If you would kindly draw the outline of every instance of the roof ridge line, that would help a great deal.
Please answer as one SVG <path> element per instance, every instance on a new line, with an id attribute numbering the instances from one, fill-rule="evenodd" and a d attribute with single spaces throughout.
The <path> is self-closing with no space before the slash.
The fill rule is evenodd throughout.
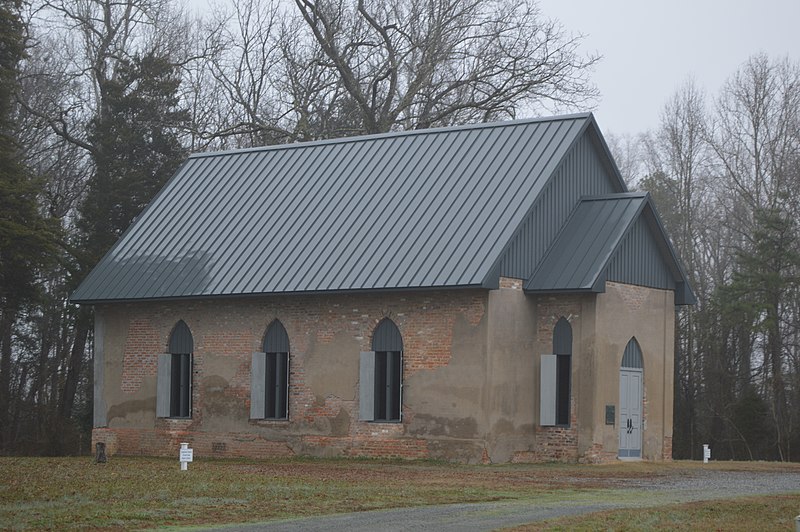
<path id="1" fill-rule="evenodd" d="M 579 202 L 588 201 L 597 201 L 627 199 L 637 199 L 649 197 L 649 192 L 645 191 L 628 191 L 630 192 L 618 193 L 613 193 L 589 196 L 583 196 L 579 198 Z"/>
<path id="2" fill-rule="evenodd" d="M 590 112 L 542 117 L 537 117 L 502 121 L 473 123 L 450 126 L 388 132 L 317 140 L 255 147 L 192 153 L 187 159 L 195 159 L 218 156 L 260 152 L 338 144 L 416 135 L 445 133 L 455 131 L 496 128 L 536 123 L 552 122 L 583 119 L 589 119 L 594 115 Z"/>

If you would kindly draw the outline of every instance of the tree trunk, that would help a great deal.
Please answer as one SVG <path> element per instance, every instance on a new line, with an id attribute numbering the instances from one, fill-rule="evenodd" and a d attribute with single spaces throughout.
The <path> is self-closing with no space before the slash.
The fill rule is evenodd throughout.
<path id="1" fill-rule="evenodd" d="M 6 451 L 9 443 L 8 439 L 11 432 L 9 425 L 10 395 L 12 351 L 11 342 L 13 322 L 13 314 L 6 308 L 0 316 L 0 451 Z"/>
<path id="2" fill-rule="evenodd" d="M 79 312 L 76 322 L 76 327 L 75 336 L 71 351 L 59 408 L 59 417 L 65 421 L 71 417 L 76 393 L 81 373 L 91 319 L 91 313 L 88 309 L 82 308 Z"/>

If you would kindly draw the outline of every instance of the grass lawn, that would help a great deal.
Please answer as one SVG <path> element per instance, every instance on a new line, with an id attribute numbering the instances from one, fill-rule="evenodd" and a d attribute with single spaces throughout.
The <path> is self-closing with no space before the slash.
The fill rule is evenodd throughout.
<path id="1" fill-rule="evenodd" d="M 617 478 L 666 476 L 699 466 L 695 463 L 652 464 L 637 463 L 584 466 L 555 464 L 535 465 L 468 466 L 428 462 L 402 462 L 334 459 L 246 460 L 199 460 L 189 465 L 189 471 L 181 472 L 176 459 L 112 457 L 107 464 L 94 464 L 90 458 L 0 458 L 0 529 L 129 529 L 161 526 L 241 522 L 417 505 L 504 500 L 535 500 L 605 497 Z M 623 513 L 613 512 L 598 516 L 597 528 L 618 528 L 616 523 L 635 522 Z M 745 469 L 793 468 L 799 465 L 741 464 L 713 464 L 705 467 Z M 796 504 L 798 500 L 775 497 L 758 502 L 781 511 L 780 504 Z M 711 520 L 698 505 L 697 519 Z M 641 527 L 661 521 L 641 521 L 645 516 L 637 515 Z M 664 528 L 677 528 L 667 520 Z"/>
<path id="2" fill-rule="evenodd" d="M 800 495 L 776 495 L 767 497 L 751 497 L 743 499 L 679 504 L 632 510 L 619 510 L 594 513 L 590 515 L 552 520 L 509 529 L 514 532 L 543 531 L 596 531 L 601 530 L 626 531 L 652 530 L 663 531 L 684 531 L 715 530 L 751 532 L 756 531 L 795 531 L 795 516 L 800 514 Z"/>

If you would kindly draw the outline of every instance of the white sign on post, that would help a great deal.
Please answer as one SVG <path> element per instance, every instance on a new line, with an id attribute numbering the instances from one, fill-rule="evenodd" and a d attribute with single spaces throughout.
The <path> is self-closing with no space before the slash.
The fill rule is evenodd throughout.
<path id="1" fill-rule="evenodd" d="M 181 447 L 179 451 L 179 459 L 181 466 L 181 470 L 184 471 L 188 469 L 188 463 L 193 461 L 193 449 L 188 448 L 189 443 L 180 443 Z"/>

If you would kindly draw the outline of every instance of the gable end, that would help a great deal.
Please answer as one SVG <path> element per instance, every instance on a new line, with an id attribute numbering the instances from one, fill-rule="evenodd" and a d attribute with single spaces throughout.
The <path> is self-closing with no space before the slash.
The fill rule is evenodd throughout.
<path id="1" fill-rule="evenodd" d="M 639 216 L 622 241 L 608 265 L 607 272 L 607 280 L 617 282 L 667 290 L 672 290 L 676 289 L 675 275 L 667 266 L 667 260 L 663 255 L 650 228 L 645 216 Z"/>
<path id="2" fill-rule="evenodd" d="M 582 197 L 626 192 L 625 187 L 592 121 L 587 123 L 587 127 L 577 139 L 548 181 L 530 211 L 516 231 L 502 255 L 499 270 L 501 276 L 524 279 L 530 278 Z"/>

